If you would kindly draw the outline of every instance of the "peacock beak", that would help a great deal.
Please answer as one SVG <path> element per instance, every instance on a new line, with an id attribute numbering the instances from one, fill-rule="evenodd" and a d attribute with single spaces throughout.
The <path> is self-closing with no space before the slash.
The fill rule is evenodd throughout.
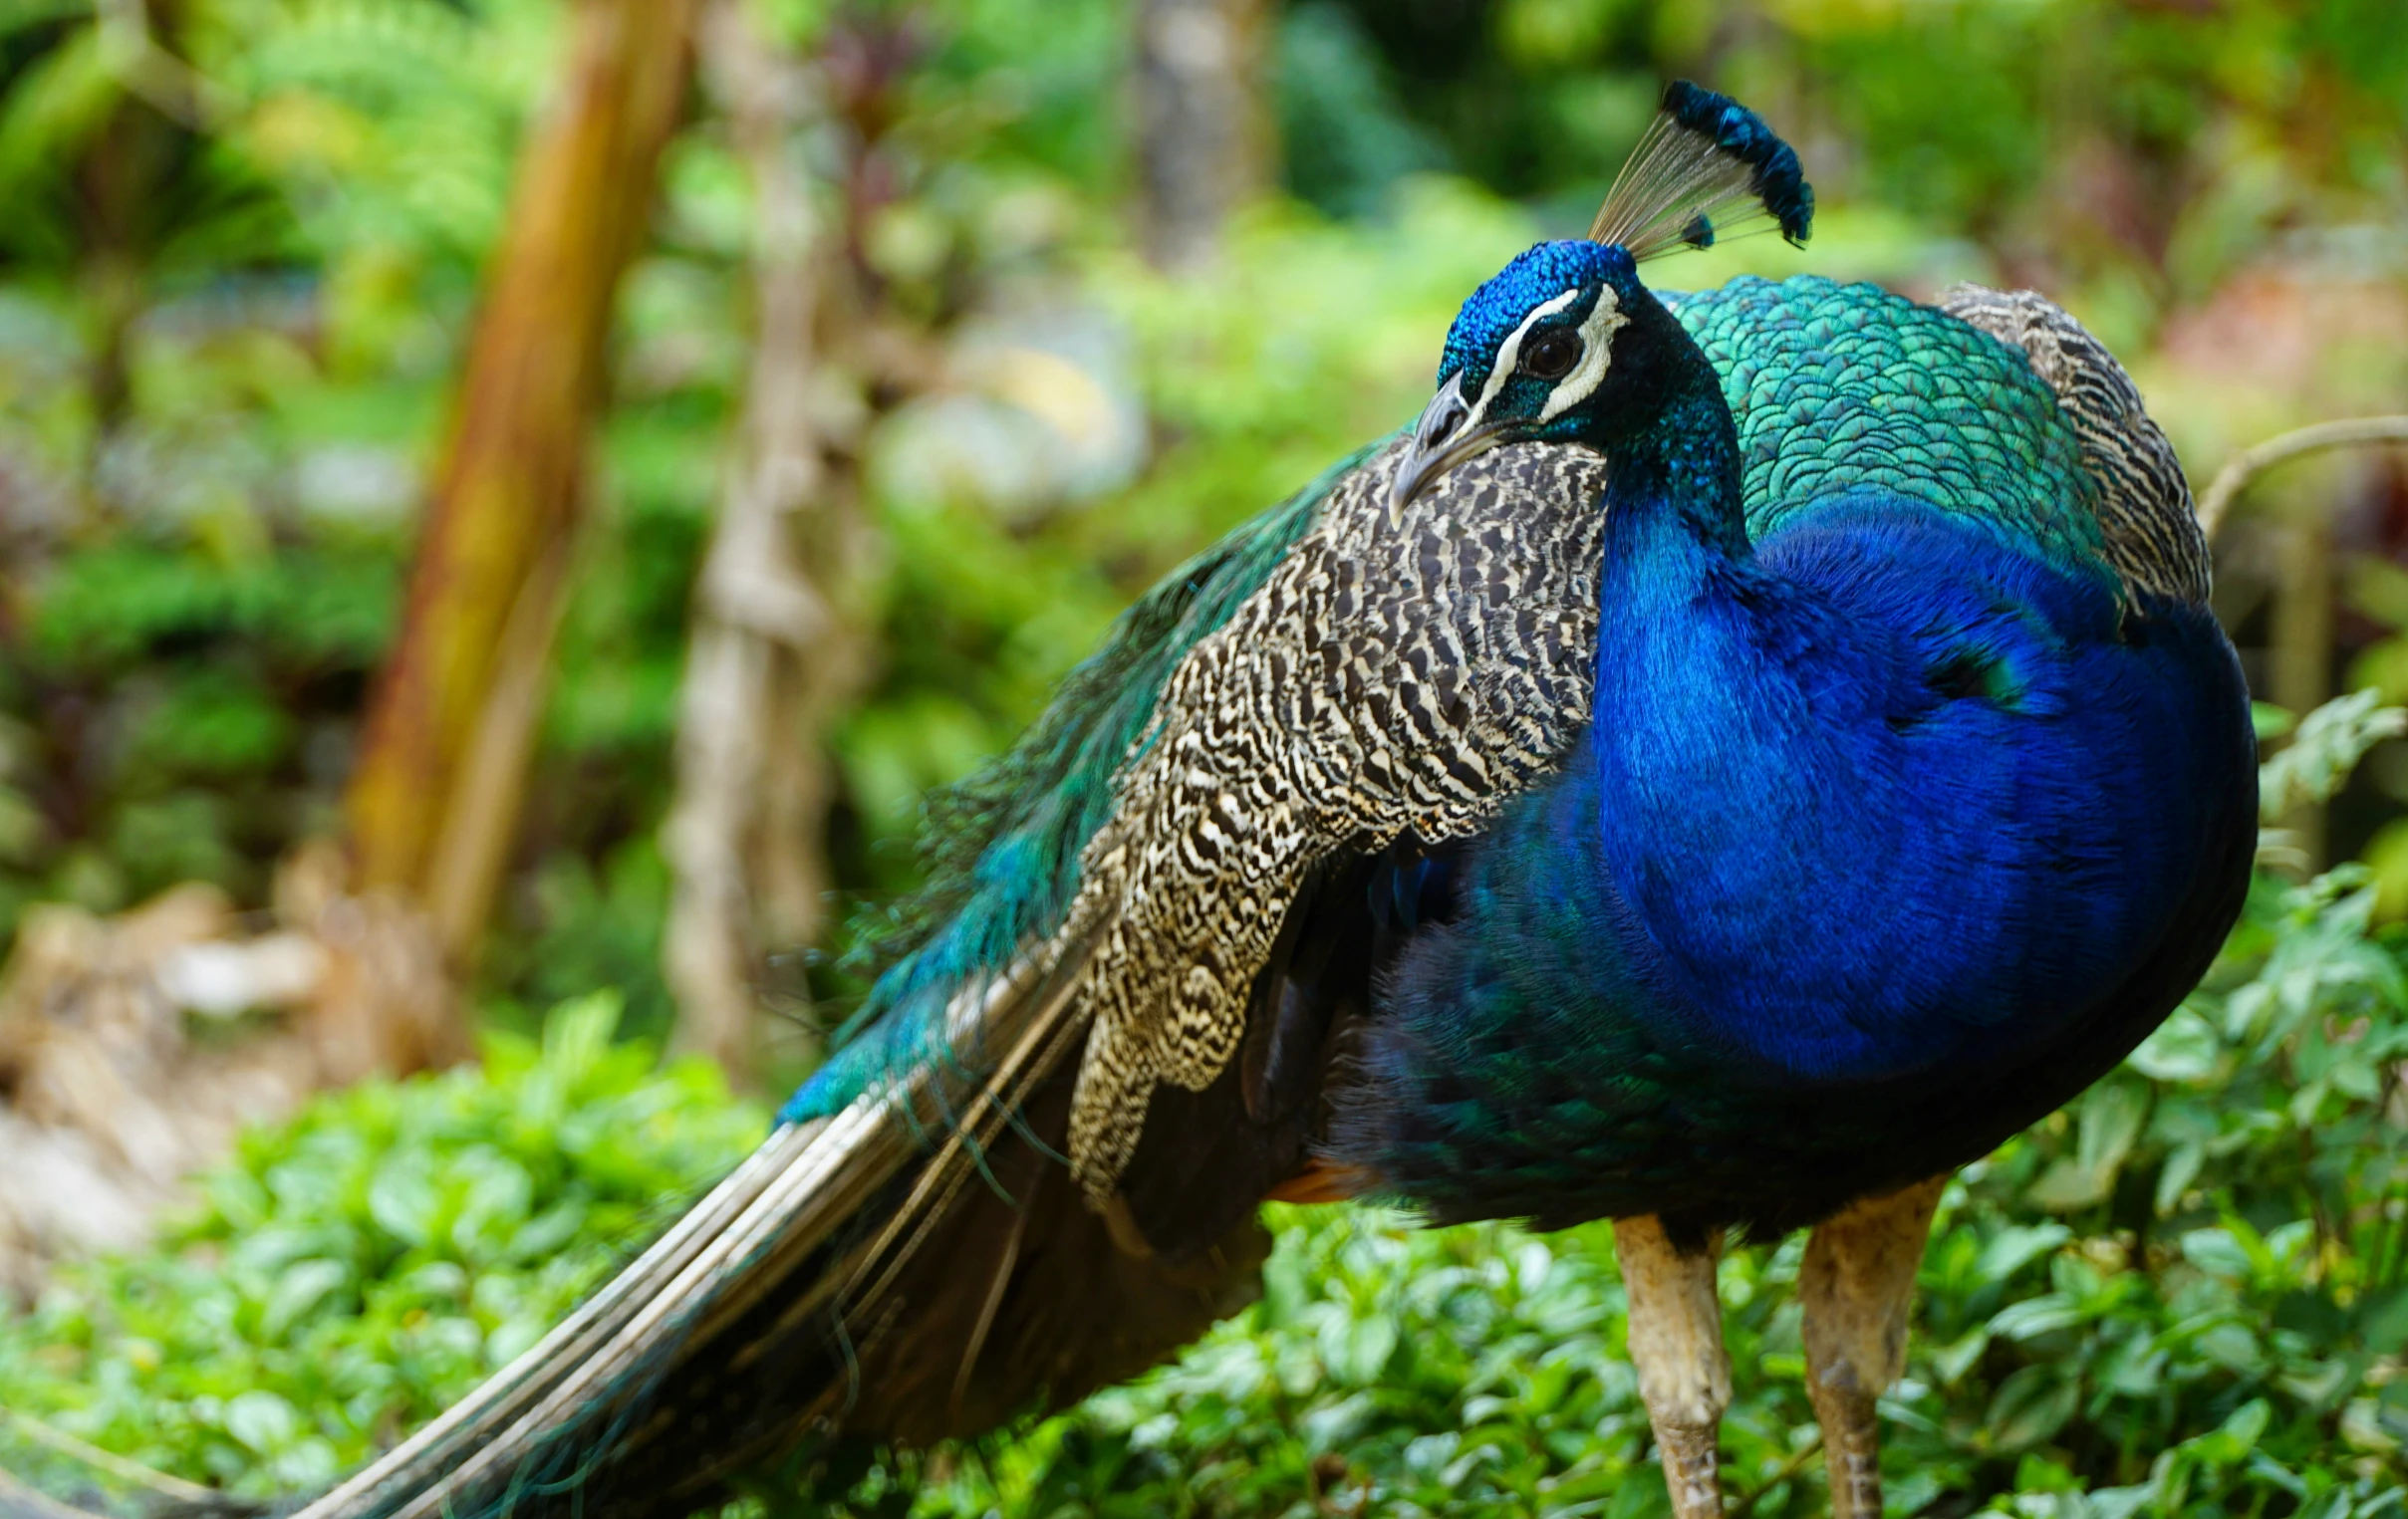
<path id="1" fill-rule="evenodd" d="M 1434 480 L 1465 461 L 1509 439 L 1509 425 L 1472 420 L 1472 409 L 1462 393 L 1462 375 L 1460 371 L 1443 384 L 1416 422 L 1410 443 L 1399 462 L 1389 501 L 1389 517 L 1393 524 L 1408 504 Z"/>

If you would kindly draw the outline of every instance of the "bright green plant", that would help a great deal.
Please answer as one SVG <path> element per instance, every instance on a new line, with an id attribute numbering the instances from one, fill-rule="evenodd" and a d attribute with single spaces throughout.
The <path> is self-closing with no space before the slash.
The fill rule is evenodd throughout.
<path id="1" fill-rule="evenodd" d="M 202 1205 L 150 1255 L 66 1269 L 30 1315 L 0 1319 L 0 1408 L 171 1474 L 258 1498 L 323 1483 L 440 1409 L 528 1345 L 762 1134 L 762 1113 L 730 1099 L 716 1068 L 697 1058 L 656 1071 L 644 1045 L 613 1042 L 619 1002 L 605 992 L 554 1009 L 539 1041 L 489 1034 L 482 1066 L 400 1083 L 375 1082 L 316 1100 L 291 1122 L 247 1135 L 234 1158 L 202 1181 Z M 0 1458 L 71 1487 L 84 1476 L 22 1427 L 0 1419 Z"/>

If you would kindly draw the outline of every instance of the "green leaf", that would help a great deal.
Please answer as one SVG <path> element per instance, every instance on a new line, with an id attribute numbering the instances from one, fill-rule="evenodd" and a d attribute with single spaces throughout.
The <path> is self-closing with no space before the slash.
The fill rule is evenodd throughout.
<path id="1" fill-rule="evenodd" d="M 1988 1435 L 1995 1449 L 2009 1453 L 2023 1450 L 2049 1439 L 2071 1418 L 2079 1402 L 2079 1385 L 2054 1366 L 2040 1365 L 2022 1368 L 2007 1379 L 1992 1401 L 1987 1417 Z"/>
<path id="2" fill-rule="evenodd" d="M 2145 1086 L 2126 1078 L 2111 1078 L 2093 1087 L 2079 1105 L 2077 1163 L 2098 1179 L 2102 1192 L 2112 1189 L 2113 1182 L 2141 1130 L 2149 1112 L 2150 1098 Z"/>
<path id="3" fill-rule="evenodd" d="M 1962 1381 L 1968 1372 L 1977 1364 L 1990 1343 L 1990 1331 L 1985 1327 L 1970 1331 L 1951 1344 L 1929 1351 L 1929 1361 L 1944 1385 L 1953 1386 Z"/>
<path id="4" fill-rule="evenodd" d="M 2383 704 L 2379 690 L 2368 688 L 2326 702 L 2302 718 L 2286 745 L 2261 766 L 2261 815 L 2263 823 L 2274 824 L 2295 808 L 2327 801 L 2338 792 L 2360 759 L 2378 743 L 2408 731 L 2408 710 Z"/>
<path id="5" fill-rule="evenodd" d="M 270 1343 L 285 1339 L 294 1325 L 352 1283 L 351 1270 L 340 1262 L 321 1258 L 296 1262 L 281 1273 L 268 1300 L 261 1321 L 261 1336 Z"/>
<path id="6" fill-rule="evenodd" d="M 2229 1228 L 2217 1227 L 2188 1231 L 2180 1237 L 2179 1244 L 2183 1257 L 2209 1274 L 2233 1281 L 2244 1281 L 2251 1275 L 2253 1264 L 2251 1254 Z"/>
<path id="7" fill-rule="evenodd" d="M 1992 1335 L 2010 1340 L 2026 1340 L 2074 1327 L 2087 1317 L 2079 1304 L 2062 1294 L 2053 1293 L 2007 1305 L 1992 1318 L 1987 1327 Z"/>
<path id="8" fill-rule="evenodd" d="M 2216 1073 L 2222 1058 L 2222 1044 L 2208 1021 L 2186 1005 L 2175 1010 L 2129 1057 L 2129 1064 L 2143 1075 L 2157 1081 L 2192 1085 L 2211 1079 Z"/>
<path id="9" fill-rule="evenodd" d="M 2366 1347 L 2379 1355 L 2395 1355 L 2408 1345 L 2408 1286 L 2401 1286 L 2368 1298 L 2358 1307 L 2356 1314 L 2360 1334 Z"/>
<path id="10" fill-rule="evenodd" d="M 1333 1319 L 1323 1337 L 1332 1376 L 1342 1385 L 1361 1387 L 1377 1383 L 1399 1346 L 1399 1332 L 1394 1318 L 1377 1312 L 1354 1320 Z"/>
<path id="11" fill-rule="evenodd" d="M 616 990 L 603 989 L 562 1005 L 546 1021 L 542 1043 L 543 1063 L 557 1079 L 573 1084 L 584 1079 L 598 1068 L 611 1043 L 623 1011 L 623 999 Z"/>
<path id="12" fill-rule="evenodd" d="M 379 1226 L 401 1243 L 422 1249 L 432 1245 L 443 1202 L 441 1191 L 427 1173 L 422 1155 L 406 1151 L 379 1168 L 368 1194 L 369 1212 Z"/>
<path id="13" fill-rule="evenodd" d="M 2002 1282 L 2031 1262 L 2056 1249 L 2072 1237 L 2072 1231 L 2063 1224 L 2051 1221 L 2028 1225 L 2013 1225 L 2000 1230 L 1987 1244 L 1975 1267 L 1975 1278 L 1982 1282 Z"/>
<path id="14" fill-rule="evenodd" d="M 291 1442 L 299 1426 L 298 1416 L 290 1403 L 273 1392 L 254 1389 L 236 1395 L 225 1406 L 223 1421 L 227 1433 L 250 1450 L 263 1454 L 273 1453 Z"/>
<path id="15" fill-rule="evenodd" d="M 2094 1206 L 2105 1199 L 2110 1191 L 2105 1179 L 2070 1156 L 2052 1161 L 2027 1191 L 2027 1199 L 2033 1206 L 2053 1212 L 2076 1212 Z"/>

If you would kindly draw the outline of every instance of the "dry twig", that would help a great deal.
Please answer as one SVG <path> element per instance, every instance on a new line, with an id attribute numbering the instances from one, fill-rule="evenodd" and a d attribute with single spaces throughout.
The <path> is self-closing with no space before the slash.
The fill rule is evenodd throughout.
<path id="1" fill-rule="evenodd" d="M 2203 530 L 2212 539 L 2237 496 L 2259 475 L 2278 463 L 2308 453 L 2344 446 L 2384 443 L 2408 443 L 2408 415 L 2391 415 L 2325 422 L 2285 432 L 2243 451 L 2225 464 L 2198 502 L 2198 514 Z"/>
<path id="2" fill-rule="evenodd" d="M 0 1410 L 0 1416 L 27 1437 L 118 1479 L 178 1503 L 215 1505 L 226 1496 L 218 1490 L 164 1473 L 101 1448 L 28 1415 Z M 44 1503 L 81 1515 L 79 1511 L 45 1498 Z"/>

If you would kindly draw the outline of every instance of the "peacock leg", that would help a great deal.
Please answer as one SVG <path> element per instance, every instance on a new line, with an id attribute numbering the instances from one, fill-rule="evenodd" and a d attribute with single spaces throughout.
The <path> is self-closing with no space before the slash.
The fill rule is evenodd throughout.
<path id="1" fill-rule="evenodd" d="M 1832 1519 L 1881 1519 L 1882 1501 L 1878 1462 L 1877 1397 L 1903 1373 L 1910 1302 L 1936 1206 L 1948 1176 L 1939 1176 L 1885 1196 L 1862 1199 L 1813 1228 L 1799 1281 L 1809 1394 L 1823 1434 Z"/>
<path id="2" fill-rule="evenodd" d="M 1676 1519 L 1719 1519 L 1722 1510 L 1718 1455 L 1720 1419 L 1731 1398 L 1730 1368 L 1724 1348 L 1717 1280 L 1718 1240 L 1696 1252 L 1677 1251 L 1656 1216 L 1615 1220 L 1615 1247 L 1629 1299 L 1629 1346 L 1660 1452 Z"/>

